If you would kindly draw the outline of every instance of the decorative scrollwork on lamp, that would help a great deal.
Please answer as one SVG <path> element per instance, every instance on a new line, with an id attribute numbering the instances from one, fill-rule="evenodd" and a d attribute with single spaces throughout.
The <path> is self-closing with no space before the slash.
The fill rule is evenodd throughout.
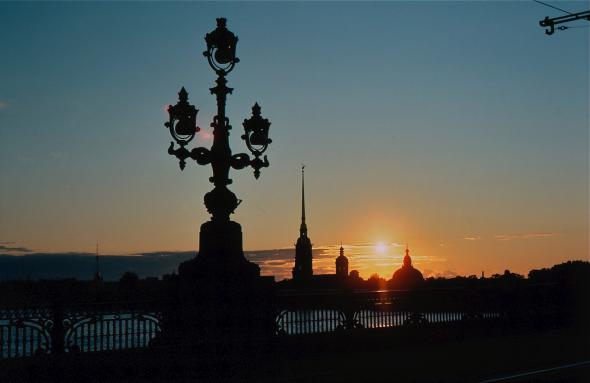
<path id="1" fill-rule="evenodd" d="M 269 137 L 270 122 L 261 116 L 261 109 L 257 102 L 252 108 L 252 117 L 243 121 L 244 131 L 242 137 L 254 158 L 245 153 L 232 154 L 229 144 L 229 133 L 231 126 L 226 115 L 226 103 L 227 95 L 232 93 L 233 89 L 228 87 L 226 75 L 231 72 L 239 61 L 236 55 L 237 36 L 227 29 L 227 22 L 225 18 L 218 18 L 216 29 L 205 35 L 207 50 L 203 53 L 211 67 L 217 75 L 216 85 L 209 91 L 217 97 L 217 113 L 211 124 L 213 131 L 213 143 L 210 149 L 198 147 L 189 151 L 186 147 L 200 130 L 196 122 L 198 109 L 188 102 L 188 93 L 184 87 L 180 90 L 178 104 L 168 107 L 169 119 L 165 124 L 174 140 L 179 145 L 177 149 L 172 141 L 167 152 L 178 158 L 181 171 L 185 168 L 187 159 L 191 158 L 201 165 L 212 164 L 213 176 L 209 179 L 216 187 L 205 195 L 205 204 L 214 221 L 229 221 L 229 216 L 240 202 L 227 187 L 232 181 L 229 177 L 229 168 L 242 169 L 250 165 L 254 170 L 254 176 L 258 179 L 262 168 L 270 166 L 266 155 L 261 157 L 272 141 Z"/>
<path id="2" fill-rule="evenodd" d="M 255 178 L 259 178 L 261 168 L 270 166 L 266 155 L 262 161 L 259 157 L 267 150 L 268 146 L 272 141 L 268 136 L 269 128 L 271 124 L 268 119 L 261 118 L 261 108 L 256 102 L 252 109 L 252 118 L 244 120 L 243 125 L 245 132 L 246 133 L 240 137 L 246 141 L 247 148 L 251 151 L 255 158 L 250 163 L 254 170 L 254 174 Z"/>

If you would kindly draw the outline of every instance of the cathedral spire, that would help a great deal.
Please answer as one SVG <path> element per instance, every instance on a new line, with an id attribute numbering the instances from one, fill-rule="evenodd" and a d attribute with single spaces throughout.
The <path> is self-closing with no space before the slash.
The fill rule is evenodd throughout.
<path id="1" fill-rule="evenodd" d="M 307 237 L 307 228 L 305 220 L 305 198 L 304 177 L 304 173 L 305 165 L 302 165 L 301 172 L 302 170 L 302 209 L 301 216 L 300 235 L 303 236 Z"/>
<path id="2" fill-rule="evenodd" d="M 302 165 L 301 170 L 301 216 L 300 235 L 295 245 L 295 265 L 292 272 L 294 280 L 310 279 L 313 275 L 313 267 L 312 263 L 313 261 L 312 246 L 307 230 L 305 212 L 305 198 L 304 173 L 305 165 Z"/>

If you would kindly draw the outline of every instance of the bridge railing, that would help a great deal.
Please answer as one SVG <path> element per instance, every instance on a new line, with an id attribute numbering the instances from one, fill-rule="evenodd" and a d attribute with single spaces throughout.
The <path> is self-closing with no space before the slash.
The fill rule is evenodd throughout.
<path id="1" fill-rule="evenodd" d="M 444 323 L 464 321 L 485 321 L 499 319 L 505 315 L 502 305 L 481 296 L 477 298 L 464 290 L 456 289 L 413 291 L 405 290 L 351 291 L 338 290 L 330 291 L 290 291 L 278 293 L 276 324 L 278 334 L 285 335 L 311 334 L 356 329 L 377 329 L 390 328 L 408 325 L 422 325 L 430 323 Z"/>
<path id="2" fill-rule="evenodd" d="M 44 307 L 28 308 L 0 308 L 0 358 L 10 358 L 49 354 L 114 350 L 146 347 L 159 332 L 162 312 L 156 302 L 107 302 L 101 303 L 66 306 L 59 304 Z"/>
<path id="3" fill-rule="evenodd" d="M 477 323 L 485 325 L 486 321 L 503 320 L 513 321 L 525 318 L 523 323 L 531 323 L 531 317 L 539 322 L 563 317 L 559 304 L 547 303 L 548 289 L 538 290 L 524 294 L 511 292 L 503 295 L 496 290 L 483 291 L 460 289 L 430 289 L 413 291 L 395 290 L 367 291 L 333 290 L 311 291 L 277 291 L 274 304 L 275 331 L 278 336 L 300 335 L 368 329 L 380 329 L 408 326 L 444 325 L 448 323 Z M 59 303 L 42 307 L 0 307 L 0 358 L 30 357 L 35 355 L 103 351 L 148 347 L 162 330 L 162 325 L 169 302 L 156 301 L 126 302 L 111 302 L 68 305 Z"/>

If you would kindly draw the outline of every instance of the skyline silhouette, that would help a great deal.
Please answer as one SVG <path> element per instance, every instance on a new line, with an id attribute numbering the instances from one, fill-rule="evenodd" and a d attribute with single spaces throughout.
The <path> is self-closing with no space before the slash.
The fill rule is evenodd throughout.
<path id="1" fill-rule="evenodd" d="M 587 382 L 590 371 L 589 169 L 590 36 L 576 22 L 590 11 L 575 14 L 536 0 L 527 3 L 487 2 L 223 3 L 0 3 L 0 47 L 6 53 L 0 61 L 0 218 L 0 369 L 3 381 L 91 382 L 106 381 L 292 382 L 309 381 L 505 381 L 522 378 Z M 569 16 L 542 19 L 548 7 Z M 576 11 L 581 3 L 561 3 Z"/>
<path id="2" fill-rule="evenodd" d="M 508 268 L 520 273 L 573 259 L 588 259 L 588 35 L 581 30 L 564 31 L 547 38 L 537 24 L 548 12 L 537 3 L 415 3 L 343 4 L 335 16 L 331 4 L 99 4 L 0 4 L 0 41 L 6 54 L 0 64 L 0 172 L 2 176 L 0 234 L 1 246 L 27 248 L 41 253 L 92 252 L 97 239 L 104 254 L 133 254 L 160 251 L 197 251 L 199 223 L 208 219 L 201 200 L 211 170 L 191 168 L 182 175 L 161 149 L 163 135 L 156 122 L 166 118 L 165 108 L 182 84 L 191 90 L 191 101 L 201 110 L 199 139 L 204 147 L 211 143 L 210 119 L 215 105 L 208 92 L 211 80 L 197 44 L 187 49 L 184 36 L 200 41 L 214 17 L 226 15 L 241 37 L 240 75 L 231 80 L 237 91 L 229 97 L 234 125 L 258 101 L 273 122 L 272 166 L 264 171 L 258 183 L 248 174 L 230 173 L 236 181 L 234 191 L 244 201 L 234 218 L 243 225 L 245 250 L 291 248 L 299 223 L 298 167 L 301 162 L 307 163 L 307 218 L 316 250 L 342 241 L 352 247 L 351 266 L 366 277 L 376 271 L 385 277 L 403 258 L 402 248 L 389 245 L 383 254 L 378 243 L 410 244 L 416 266 L 434 273 L 492 274 Z M 564 2 L 561 7 L 576 11 L 582 3 Z M 355 260 L 354 249 L 368 243 Z M 355 261 L 367 261 L 365 272 Z M 26 16 L 31 26 L 18 22 Z M 236 131 L 229 139 L 239 142 Z"/>

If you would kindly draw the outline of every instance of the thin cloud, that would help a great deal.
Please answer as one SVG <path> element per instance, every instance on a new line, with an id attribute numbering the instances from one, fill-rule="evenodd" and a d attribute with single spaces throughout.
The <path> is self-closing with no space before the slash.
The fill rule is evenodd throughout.
<path id="1" fill-rule="evenodd" d="M 27 253 L 32 252 L 32 250 L 26 247 L 18 246 L 9 246 L 15 244 L 15 242 L 0 242 L 0 251 L 4 251 L 14 253 Z"/>
<path id="2" fill-rule="evenodd" d="M 0 110 L 2 109 L 6 109 L 8 107 L 8 103 L 4 101 L 0 100 Z"/>
<path id="3" fill-rule="evenodd" d="M 495 239 L 500 241 L 521 240 L 533 239 L 540 238 L 547 238 L 556 237 L 561 235 L 561 233 L 555 232 L 541 232 L 537 233 L 513 234 L 501 234 L 493 236 Z"/>
<path id="4" fill-rule="evenodd" d="M 464 240 L 473 241 L 481 240 L 481 237 L 479 236 L 468 236 L 463 238 Z"/>

